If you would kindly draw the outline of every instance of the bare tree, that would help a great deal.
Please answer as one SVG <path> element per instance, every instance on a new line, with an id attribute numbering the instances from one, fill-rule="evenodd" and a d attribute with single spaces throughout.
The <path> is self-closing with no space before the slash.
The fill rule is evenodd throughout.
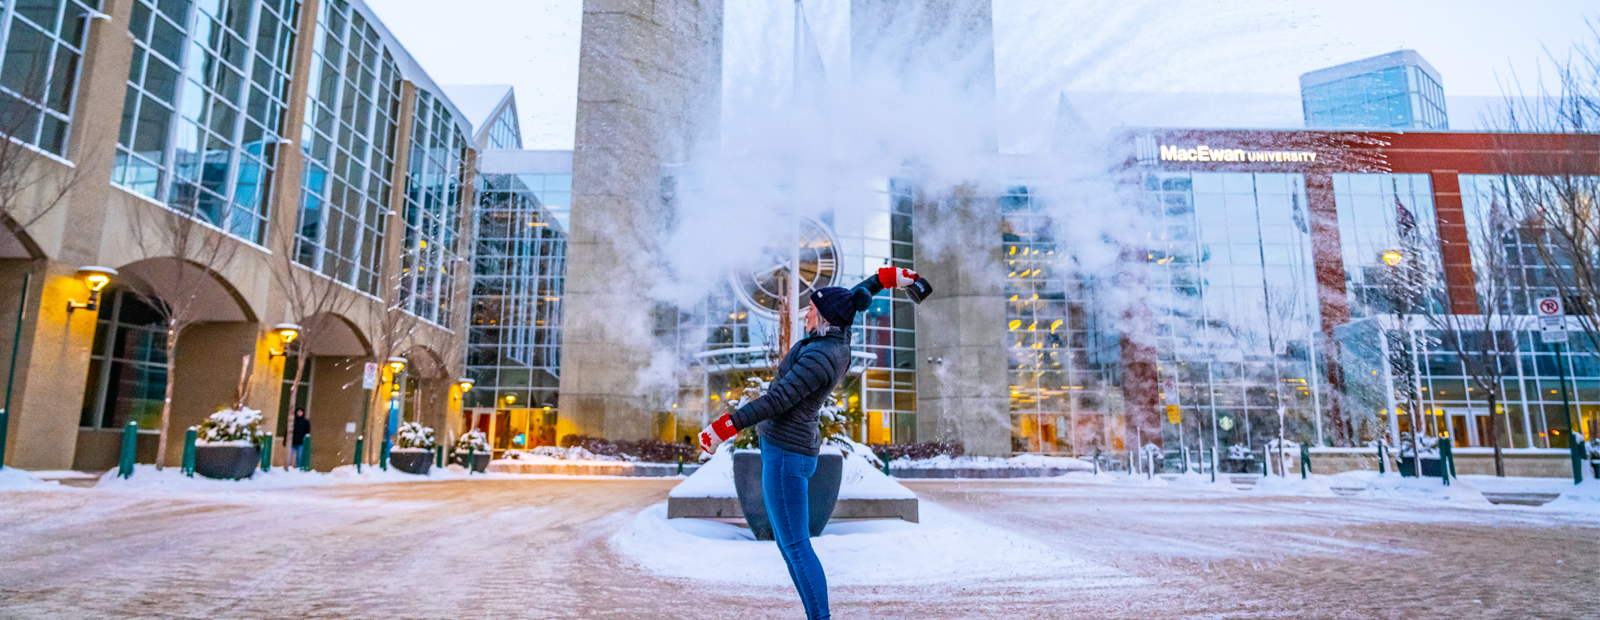
<path id="1" fill-rule="evenodd" d="M 292 414 L 296 405 L 300 385 L 305 379 L 311 351 L 318 339 L 325 335 L 328 327 L 325 323 L 331 316 L 348 312 L 356 297 L 345 286 L 333 278 L 315 271 L 295 261 L 288 252 L 280 252 L 278 264 L 273 272 L 274 279 L 284 293 L 292 321 L 301 327 L 299 336 L 293 344 L 297 349 L 288 400 L 288 411 Z M 286 470 L 293 466 L 286 460 L 284 466 Z M 285 354 L 289 353 L 287 344 Z"/>
<path id="2" fill-rule="evenodd" d="M 1513 280 L 1506 245 L 1511 244 L 1514 252 L 1521 233 L 1505 207 L 1496 200 L 1470 224 L 1477 228 L 1471 247 L 1477 299 L 1478 315 L 1455 314 L 1435 305 L 1427 305 L 1424 310 L 1429 326 L 1437 331 L 1440 344 L 1459 358 L 1467 375 L 1489 404 L 1489 440 L 1493 444 L 1496 476 L 1505 476 L 1501 441 L 1502 433 L 1497 407 L 1501 402 L 1504 378 L 1517 375 L 1518 336 L 1526 329 L 1527 318 L 1512 301 L 1512 294 L 1522 290 Z"/>
<path id="3" fill-rule="evenodd" d="M 146 282 L 148 287 L 135 288 L 133 292 L 160 314 L 167 324 L 165 351 L 170 369 L 175 369 L 180 338 L 186 329 L 204 319 L 203 310 L 207 302 L 206 296 L 219 286 L 215 274 L 226 269 L 235 258 L 241 243 L 219 228 L 203 221 L 195 199 L 174 202 L 171 210 L 146 206 L 135 213 L 131 232 L 136 244 L 146 258 L 165 258 L 172 261 L 157 272 L 158 282 Z M 159 440 L 156 459 L 158 468 L 163 467 L 168 445 L 175 372 L 168 370 L 159 427 Z"/>
<path id="4" fill-rule="evenodd" d="M 1505 185 L 1496 187 L 1532 234 L 1542 262 L 1548 267 L 1548 281 L 1528 282 L 1526 286 L 1553 289 L 1568 302 L 1568 314 L 1575 315 L 1592 350 L 1600 350 L 1600 256 L 1600 158 L 1591 141 L 1586 148 L 1564 140 L 1566 147 L 1537 151 L 1502 149 L 1506 165 L 1526 173 L 1509 178 Z M 1500 123 L 1515 133 L 1600 134 L 1600 23 L 1588 21 L 1592 39 L 1563 55 L 1547 49 L 1546 56 L 1554 67 L 1555 86 L 1553 90 L 1542 81 L 1530 93 L 1513 77 L 1507 87 Z"/>

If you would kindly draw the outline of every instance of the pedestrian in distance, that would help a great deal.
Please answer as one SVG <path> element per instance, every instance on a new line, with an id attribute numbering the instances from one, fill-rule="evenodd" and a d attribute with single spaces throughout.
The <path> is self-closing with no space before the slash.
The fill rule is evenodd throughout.
<path id="1" fill-rule="evenodd" d="M 761 439 L 762 485 L 765 506 L 775 539 L 810 620 L 830 618 L 825 573 L 809 541 L 809 479 L 816 469 L 821 440 L 818 424 L 819 410 L 850 365 L 850 329 L 856 313 L 870 308 L 873 296 L 885 288 L 903 288 L 917 303 L 931 293 L 931 286 L 909 269 L 886 267 L 851 290 L 838 287 L 821 288 L 811 294 L 804 314 L 807 336 L 794 345 L 780 363 L 766 393 L 729 414 L 722 415 L 700 433 L 699 444 L 706 453 L 713 453 L 741 430 L 754 426 Z"/>
<path id="2" fill-rule="evenodd" d="M 288 453 L 289 460 L 285 464 L 286 469 L 298 466 L 306 437 L 310 434 L 311 430 L 310 424 L 303 408 L 296 408 L 292 422 L 290 447 Z"/>

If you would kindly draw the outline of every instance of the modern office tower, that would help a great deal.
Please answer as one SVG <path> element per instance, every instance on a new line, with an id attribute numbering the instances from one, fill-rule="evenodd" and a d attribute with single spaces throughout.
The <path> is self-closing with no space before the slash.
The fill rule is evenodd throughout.
<path id="1" fill-rule="evenodd" d="M 1449 129 L 1441 75 L 1414 50 L 1401 50 L 1302 74 L 1300 80 L 1305 121 L 1307 128 L 1350 128 Z"/>
<path id="2" fill-rule="evenodd" d="M 722 76 L 722 0 L 661 0 L 651 3 L 584 3 L 580 57 L 567 286 L 564 316 L 561 385 L 561 417 L 574 423 L 577 432 L 616 439 L 640 439 L 651 435 L 659 403 L 650 398 L 641 371 L 649 366 L 657 346 L 654 331 L 656 308 L 649 296 L 660 262 L 658 239 L 670 216 L 678 166 L 716 144 Z"/>

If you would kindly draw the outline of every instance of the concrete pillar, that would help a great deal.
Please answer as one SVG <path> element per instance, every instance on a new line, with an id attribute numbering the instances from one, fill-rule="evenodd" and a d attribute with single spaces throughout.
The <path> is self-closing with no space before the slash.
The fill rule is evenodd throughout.
<path id="1" fill-rule="evenodd" d="M 1336 334 L 1339 327 L 1349 322 L 1350 315 L 1336 201 L 1330 172 L 1310 172 L 1305 175 L 1308 212 L 1311 220 L 1312 254 L 1317 284 L 1317 295 L 1320 319 L 1321 363 L 1326 371 L 1329 388 L 1325 394 L 1328 404 L 1325 434 L 1335 446 L 1349 446 L 1344 419 L 1344 399 L 1343 346 Z"/>
<path id="2" fill-rule="evenodd" d="M 916 325 L 918 377 L 917 419 L 919 440 L 928 441 L 962 441 L 969 455 L 1008 456 L 1012 450 L 1004 282 L 999 204 L 991 197 L 976 196 L 972 186 L 961 186 L 938 198 L 919 195 L 914 208 L 915 235 L 914 258 L 918 271 L 932 283 L 936 293 L 918 307 Z"/>
<path id="3" fill-rule="evenodd" d="M 638 374 L 651 363 L 655 344 L 652 333 L 653 303 L 650 296 L 659 235 L 670 227 L 670 180 L 663 167 L 684 163 L 697 149 L 711 146 L 719 111 L 722 0 L 588 0 L 584 6 L 572 207 L 564 305 L 560 417 L 572 421 L 575 432 L 621 439 L 642 439 L 652 432 L 652 404 Z"/>
<path id="4" fill-rule="evenodd" d="M 308 401 L 308 415 L 311 427 L 312 444 L 311 467 L 318 471 L 327 471 L 342 465 L 353 464 L 357 437 L 361 434 L 361 418 L 365 391 L 360 387 L 365 358 L 320 356 L 315 359 L 312 392 Z"/>
<path id="5" fill-rule="evenodd" d="M 76 265 L 43 260 L 36 268 L 34 279 L 39 302 L 30 309 L 31 316 L 24 319 L 24 340 L 30 355 L 19 359 L 18 383 L 13 394 L 12 440 L 14 449 L 7 454 L 12 466 L 27 469 L 67 469 L 73 466 L 87 368 L 95 327 L 95 313 L 85 310 L 67 311 L 68 300 L 87 301 L 89 291 L 75 275 Z"/>

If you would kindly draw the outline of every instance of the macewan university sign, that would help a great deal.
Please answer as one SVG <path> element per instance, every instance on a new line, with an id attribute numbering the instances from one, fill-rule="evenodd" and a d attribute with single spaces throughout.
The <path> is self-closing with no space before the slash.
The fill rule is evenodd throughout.
<path id="1" fill-rule="evenodd" d="M 1264 151 L 1237 149 L 1214 149 L 1202 144 L 1192 148 L 1169 145 L 1159 145 L 1160 161 L 1225 162 L 1258 162 L 1315 163 L 1318 153 L 1311 151 Z"/>

